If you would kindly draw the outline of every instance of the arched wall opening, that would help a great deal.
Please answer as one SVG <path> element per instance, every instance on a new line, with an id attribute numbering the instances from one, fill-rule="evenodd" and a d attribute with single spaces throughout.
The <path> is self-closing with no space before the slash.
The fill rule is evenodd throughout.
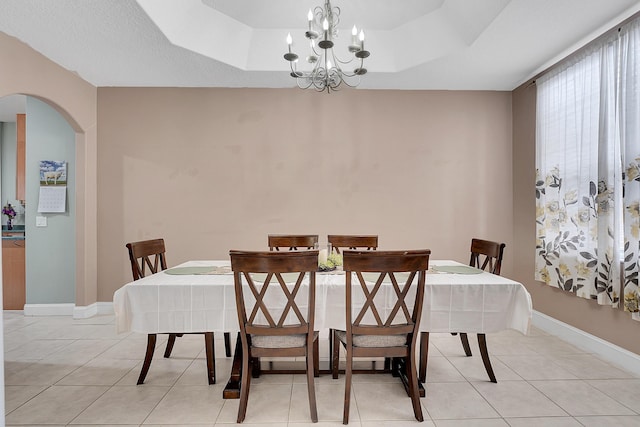
<path id="1" fill-rule="evenodd" d="M 45 117 L 53 117 L 53 124 L 48 123 L 44 125 L 61 127 L 60 122 L 64 120 L 68 125 L 66 137 L 74 140 L 69 152 L 69 143 L 63 156 L 70 166 L 74 185 L 69 185 L 67 193 L 67 210 L 65 214 L 52 217 L 50 220 L 67 222 L 62 226 L 66 231 L 63 236 L 58 238 L 59 242 L 45 241 L 36 242 L 38 229 L 32 228 L 36 233 L 27 234 L 27 242 L 33 239 L 30 255 L 27 259 L 28 280 L 31 272 L 31 283 L 42 284 L 44 269 L 61 272 L 61 265 L 66 263 L 75 273 L 68 277 L 58 278 L 61 282 L 57 293 L 51 287 L 38 289 L 39 285 L 28 287 L 25 314 L 72 314 L 76 317 L 90 317 L 98 312 L 95 296 L 97 293 L 95 275 L 93 280 L 87 280 L 85 263 L 87 259 L 86 213 L 87 163 L 87 136 L 78 121 L 64 108 L 52 100 L 39 95 L 24 93 L 28 100 L 35 118 L 44 111 Z M 36 184 L 31 183 L 25 217 L 27 229 L 34 226 L 38 197 Z M 60 258 L 57 262 L 55 256 L 43 263 L 46 253 L 37 253 L 38 249 L 55 247 L 57 244 L 65 252 L 73 252 L 73 259 Z M 53 151 L 53 156 L 47 156 L 47 149 L 38 151 L 31 157 L 56 157 L 61 150 Z M 28 160 L 32 169 L 37 162 L 32 158 Z M 37 138 L 37 125 L 32 131 L 32 137 Z M 41 267 L 34 270 L 34 258 Z M 68 290 L 70 284 L 74 289 Z M 31 181 L 38 179 L 32 176 Z M 31 125 L 36 125 L 32 120 Z"/>

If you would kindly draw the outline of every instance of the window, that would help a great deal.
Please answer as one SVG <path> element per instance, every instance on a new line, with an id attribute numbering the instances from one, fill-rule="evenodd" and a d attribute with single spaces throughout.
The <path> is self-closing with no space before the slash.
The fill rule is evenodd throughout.
<path id="1" fill-rule="evenodd" d="M 638 258 L 640 254 L 640 216 L 638 212 L 640 193 L 640 21 L 636 19 L 623 27 L 616 33 L 597 42 L 537 80 L 536 166 L 537 170 L 536 187 L 536 279 L 600 303 L 617 307 L 623 292 L 625 310 L 638 313 Z"/>

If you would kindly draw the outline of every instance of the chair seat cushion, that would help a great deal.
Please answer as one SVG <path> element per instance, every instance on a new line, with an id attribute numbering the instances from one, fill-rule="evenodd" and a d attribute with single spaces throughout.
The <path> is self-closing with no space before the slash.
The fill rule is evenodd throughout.
<path id="1" fill-rule="evenodd" d="M 269 335 L 257 335 L 253 334 L 251 337 L 251 344 L 253 347 L 266 348 L 289 348 L 304 347 L 306 343 L 306 334 L 290 335 L 277 335 L 273 336 Z M 318 338 L 319 332 L 314 330 L 314 341 Z"/>
<path id="2" fill-rule="evenodd" d="M 353 345 L 356 347 L 399 347 L 406 346 L 407 341 L 407 337 L 404 333 L 403 335 L 353 335 Z M 339 340 L 346 344 L 346 331 L 337 330 L 336 333 Z"/>

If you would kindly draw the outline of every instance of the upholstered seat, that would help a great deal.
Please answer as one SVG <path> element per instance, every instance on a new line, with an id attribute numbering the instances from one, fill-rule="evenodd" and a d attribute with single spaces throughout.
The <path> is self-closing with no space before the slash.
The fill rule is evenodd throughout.
<path id="1" fill-rule="evenodd" d="M 356 347 L 399 347 L 407 345 L 407 335 L 353 335 L 353 345 Z M 344 344 L 346 344 L 346 332 L 344 331 L 337 330 L 336 333 L 337 338 Z"/>
<path id="2" fill-rule="evenodd" d="M 287 348 L 304 347 L 306 342 L 306 334 L 299 334 L 297 335 L 276 335 L 272 336 L 256 335 L 251 335 L 251 344 L 253 347 L 268 348 Z M 318 338 L 319 332 L 314 330 L 314 340 Z"/>

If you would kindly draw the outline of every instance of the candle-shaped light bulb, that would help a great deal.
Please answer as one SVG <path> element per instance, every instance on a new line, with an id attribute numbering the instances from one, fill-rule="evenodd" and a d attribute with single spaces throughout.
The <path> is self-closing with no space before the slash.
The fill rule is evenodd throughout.
<path id="1" fill-rule="evenodd" d="M 363 30 L 361 30 L 359 36 L 361 50 L 364 50 L 364 34 Z"/>
<path id="2" fill-rule="evenodd" d="M 326 67 L 328 72 L 332 67 L 332 65 L 330 60 L 327 60 Z"/>
<path id="3" fill-rule="evenodd" d="M 310 8 L 307 16 L 308 18 L 309 31 L 311 31 L 312 30 L 313 14 Z"/>
<path id="4" fill-rule="evenodd" d="M 352 29 L 352 44 L 355 45 L 356 45 L 357 41 L 357 33 L 358 35 L 357 27 L 354 25 Z"/>
<path id="5" fill-rule="evenodd" d="M 325 18 L 324 17 L 323 24 L 324 36 L 324 40 L 327 40 L 327 33 L 329 28 L 329 24 L 327 19 Z"/>
<path id="6" fill-rule="evenodd" d="M 288 45 L 289 53 L 291 53 L 292 39 L 291 35 L 289 32 L 286 39 L 286 41 Z"/>

